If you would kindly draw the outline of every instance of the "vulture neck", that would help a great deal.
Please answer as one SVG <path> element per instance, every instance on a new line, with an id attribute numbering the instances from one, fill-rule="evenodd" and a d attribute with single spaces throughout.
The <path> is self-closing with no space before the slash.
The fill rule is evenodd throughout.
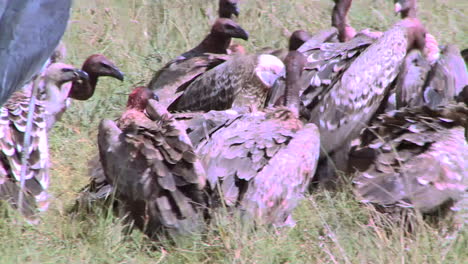
<path id="1" fill-rule="evenodd" d="M 296 51 L 290 51 L 285 60 L 286 72 L 286 84 L 284 100 L 284 106 L 288 107 L 297 117 L 299 115 L 300 99 L 299 100 L 300 84 L 300 79 L 302 70 L 304 66 L 305 61 L 305 57 L 300 53 Z"/>
<path id="2" fill-rule="evenodd" d="M 349 26 L 347 19 L 347 16 L 351 6 L 352 2 L 352 0 L 337 0 L 332 12 L 332 26 L 336 27 L 339 31 L 339 37 L 341 42 L 343 42 L 346 36 L 346 26 Z"/>
<path id="3" fill-rule="evenodd" d="M 46 101 L 52 104 L 60 104 L 65 102 L 68 97 L 69 93 L 70 93 L 71 85 L 70 83 L 60 83 L 46 82 L 45 85 Z"/>
<path id="4" fill-rule="evenodd" d="M 86 63 L 84 66 L 83 64 L 82 70 L 86 72 L 89 76 L 89 80 L 87 80 L 73 81 L 69 96 L 70 97 L 77 100 L 87 100 L 93 96 L 98 80 L 99 75 L 87 67 Z"/>
<path id="5" fill-rule="evenodd" d="M 231 37 L 219 33 L 211 32 L 210 34 L 205 37 L 205 39 L 194 49 L 202 53 L 207 53 L 226 54 L 229 46 L 231 42 Z"/>
<path id="6" fill-rule="evenodd" d="M 401 12 L 401 17 L 402 19 L 409 18 L 416 18 L 417 16 L 416 7 L 412 7 L 408 9 Z"/>

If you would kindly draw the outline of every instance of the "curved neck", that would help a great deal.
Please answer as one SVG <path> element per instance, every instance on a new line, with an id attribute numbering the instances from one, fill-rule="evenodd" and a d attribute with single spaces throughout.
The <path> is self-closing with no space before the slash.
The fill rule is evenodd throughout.
<path id="1" fill-rule="evenodd" d="M 351 0 L 335 0 L 335 5 L 332 12 L 332 26 L 336 27 L 338 29 L 339 35 L 339 39 L 342 43 L 343 42 L 347 39 L 346 33 L 347 35 L 346 27 L 349 26 L 347 16 L 351 6 L 352 2 Z"/>
<path id="2" fill-rule="evenodd" d="M 216 33 L 211 32 L 210 34 L 206 36 L 204 40 L 196 47 L 193 49 L 195 50 L 202 53 L 209 53 L 226 54 L 229 46 L 231 42 L 231 37 L 224 35 Z"/>
<path id="3" fill-rule="evenodd" d="M 92 71 L 91 71 L 84 65 L 81 69 L 87 73 L 88 73 L 89 79 L 90 80 L 73 81 L 72 86 L 70 90 L 69 97 L 74 99 L 77 100 L 87 100 L 93 96 L 98 80 L 99 76 Z"/>
<path id="4" fill-rule="evenodd" d="M 301 74 L 303 67 L 305 63 L 305 57 L 300 53 L 296 51 L 290 51 L 285 61 L 286 71 L 286 83 L 284 101 L 284 106 L 288 107 L 291 111 L 298 115 L 299 112 L 300 102 L 299 94 L 300 90 L 300 84 Z"/>
<path id="5" fill-rule="evenodd" d="M 416 9 L 416 7 L 412 7 L 406 10 L 401 11 L 401 17 L 402 19 L 409 18 L 416 18 L 417 14 Z"/>

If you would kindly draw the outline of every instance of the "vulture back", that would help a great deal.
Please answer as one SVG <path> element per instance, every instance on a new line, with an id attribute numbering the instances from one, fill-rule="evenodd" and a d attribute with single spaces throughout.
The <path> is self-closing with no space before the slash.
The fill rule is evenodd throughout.
<path id="1" fill-rule="evenodd" d="M 395 207 L 414 208 L 424 213 L 431 213 L 446 204 L 453 204 L 462 199 L 468 189 L 468 146 L 465 132 L 468 127 L 468 109 L 464 104 L 442 106 L 433 110 L 426 106 L 413 108 L 406 108 L 381 115 L 376 123 L 369 128 L 364 129 L 361 135 L 361 145 L 352 151 L 350 155 L 350 165 L 359 171 L 354 179 L 356 193 L 362 201 L 372 203 L 386 207 Z"/>

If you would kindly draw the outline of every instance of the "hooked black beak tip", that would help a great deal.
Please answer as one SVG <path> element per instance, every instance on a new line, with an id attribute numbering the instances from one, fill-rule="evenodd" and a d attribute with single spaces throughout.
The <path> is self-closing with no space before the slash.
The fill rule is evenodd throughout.
<path id="1" fill-rule="evenodd" d="M 75 70 L 75 73 L 79 79 L 84 80 L 89 80 L 89 76 L 87 72 L 86 72 L 82 70 L 79 69 Z"/>
<path id="2" fill-rule="evenodd" d="M 112 78 L 113 77 L 121 81 L 124 81 L 124 73 L 119 70 L 118 68 L 114 68 L 114 73 L 112 74 Z"/>
<path id="3" fill-rule="evenodd" d="M 247 31 L 243 30 L 242 31 L 242 32 L 240 36 L 240 38 L 246 41 L 249 39 L 249 35 Z"/>

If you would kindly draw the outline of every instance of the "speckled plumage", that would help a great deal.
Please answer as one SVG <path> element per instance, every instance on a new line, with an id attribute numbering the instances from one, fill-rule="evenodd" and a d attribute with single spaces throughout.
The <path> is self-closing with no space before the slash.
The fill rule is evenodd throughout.
<path id="1" fill-rule="evenodd" d="M 378 205 L 387 211 L 392 211 L 394 207 L 409 208 L 414 208 L 423 213 L 430 213 L 440 209 L 446 204 L 452 205 L 463 198 L 468 190 L 468 145 L 464 130 L 468 128 L 468 108 L 462 104 L 452 105 L 440 106 L 433 110 L 427 107 L 404 108 L 380 116 L 375 124 L 364 130 L 361 135 L 361 144 L 350 153 L 350 165 L 359 171 L 354 179 L 356 195 L 364 202 Z"/>
<path id="2" fill-rule="evenodd" d="M 38 83 L 40 94 L 34 109 L 31 138 L 26 176 L 25 200 L 22 206 L 22 212 L 32 223 L 37 222 L 34 216 L 38 210 L 43 212 L 48 206 L 48 196 L 46 192 L 49 182 L 49 160 L 47 130 L 48 126 L 53 124 L 51 120 L 56 120 L 59 113 L 65 103 L 71 82 L 83 77 L 83 72 L 70 65 L 59 63 L 52 63 L 41 76 Z M 31 85 L 24 86 L 22 90 L 15 93 L 11 97 L 0 110 L 0 185 L 0 199 L 9 201 L 14 207 L 18 207 L 18 200 L 22 151 L 27 116 L 31 94 Z"/>
<path id="3" fill-rule="evenodd" d="M 11 97 L 0 110 L 0 199 L 6 200 L 16 208 L 18 200 L 21 165 L 22 150 L 24 134 L 26 127 L 27 114 L 30 97 L 26 92 L 18 91 L 11 96 Z M 30 220 L 34 222 L 34 217 L 37 211 L 45 211 L 48 207 L 48 195 L 46 191 L 49 184 L 49 162 L 48 143 L 45 118 L 45 110 L 41 101 L 38 101 L 34 110 L 31 138 L 31 142 L 29 150 L 30 155 L 28 161 L 29 165 L 27 169 L 26 178 L 25 199 L 22 206 L 24 215 Z"/>
<path id="4" fill-rule="evenodd" d="M 224 62 L 230 58 L 227 54 L 230 43 L 232 38 L 237 38 L 248 39 L 248 33 L 235 22 L 227 18 L 218 18 L 212 27 L 210 32 L 199 45 L 175 58 L 169 62 L 162 68 L 155 73 L 148 85 L 149 89 L 157 91 L 161 104 L 167 107 L 178 97 L 177 93 L 184 89 L 205 72 Z"/>
<path id="5" fill-rule="evenodd" d="M 432 107 L 445 104 L 455 99 L 462 91 L 464 87 L 468 85 L 468 74 L 467 69 L 459 50 L 455 45 L 448 45 L 441 48 L 435 47 L 437 52 L 435 61 L 432 62 L 428 60 L 418 51 L 413 51 L 408 54 L 403 65 L 395 86 L 397 103 L 397 107 L 414 106 L 419 106 L 426 105 Z"/>
<path id="6" fill-rule="evenodd" d="M 321 132 L 322 138 L 322 147 L 325 152 L 332 152 L 342 147 L 344 143 L 358 136 L 361 129 L 365 127 L 379 107 L 387 92 L 391 82 L 396 78 L 407 51 L 414 44 L 408 42 L 408 38 L 418 38 L 410 35 L 409 30 L 413 26 L 414 20 L 404 20 L 385 32 L 383 36 L 361 53 L 347 68 L 340 77 L 335 79 L 317 96 L 318 100 L 306 114 L 309 121 L 317 124 Z M 339 64 L 333 68 L 341 68 Z M 351 53 L 348 57 L 355 55 Z"/>
<path id="7" fill-rule="evenodd" d="M 202 166 L 193 150 L 192 145 L 184 130 L 180 128 L 172 116 L 160 105 L 152 99 L 144 111 L 129 108 L 115 124 L 112 120 L 105 120 L 101 122 L 98 138 L 101 161 L 107 180 L 116 190 L 116 196 L 122 203 L 123 210 L 130 213 L 131 218 L 137 226 L 150 236 L 156 235 L 160 230 L 165 230 L 172 234 L 184 234 L 196 230 L 200 227 L 204 202 L 201 191 L 205 184 L 205 173 Z"/>
<path id="8" fill-rule="evenodd" d="M 184 91 L 168 108 L 169 111 L 198 111 L 221 110 L 232 108 L 237 109 L 245 109 L 249 108 L 258 109 L 262 109 L 268 92 L 278 77 L 284 75 L 284 64 L 277 58 L 271 55 L 253 55 L 239 55 L 207 72 L 188 86 Z"/>
<path id="9" fill-rule="evenodd" d="M 148 86 L 150 89 L 155 90 L 158 95 L 161 105 L 169 106 L 178 96 L 177 92 L 185 88 L 202 74 L 220 64 L 228 60 L 231 56 L 224 54 L 204 54 L 199 56 L 183 60 L 176 59 L 168 63 L 157 72 L 156 72 Z"/>
<path id="10" fill-rule="evenodd" d="M 228 207 L 240 209 L 246 217 L 255 219 L 257 223 L 266 224 L 273 224 L 278 226 L 294 224 L 291 213 L 303 196 L 315 172 L 319 155 L 320 141 L 317 127 L 313 124 L 305 124 L 298 118 L 299 90 L 298 82 L 305 62 L 305 57 L 297 51 L 291 51 L 285 61 L 287 68 L 287 76 L 284 106 L 265 110 L 265 112 L 256 112 L 238 115 L 210 130 L 198 146 L 197 151 L 207 172 L 207 177 L 212 196 L 214 207 L 224 202 Z"/>
<path id="11" fill-rule="evenodd" d="M 228 207 L 237 207 L 246 212 L 248 216 L 256 219 L 259 223 L 281 225 L 289 225 L 293 224 L 291 213 L 304 194 L 314 174 L 319 153 L 319 143 L 318 131 L 315 125 L 311 124 L 303 125 L 288 108 L 278 108 L 264 113 L 260 112 L 249 114 L 241 115 L 231 120 L 211 133 L 208 140 L 204 140 L 197 148 L 197 152 L 200 156 L 206 170 L 209 186 L 213 192 L 217 192 L 218 183 L 222 193 L 214 196 L 214 204 L 219 204 L 222 200 Z"/>

